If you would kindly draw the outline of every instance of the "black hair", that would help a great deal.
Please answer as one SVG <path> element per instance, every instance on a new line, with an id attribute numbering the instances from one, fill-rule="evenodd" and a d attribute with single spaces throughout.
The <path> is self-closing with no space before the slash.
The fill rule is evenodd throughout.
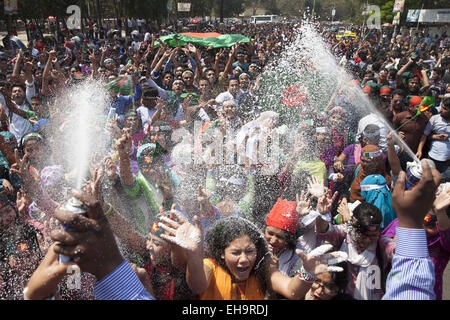
<path id="1" fill-rule="evenodd" d="M 143 92 L 143 97 L 158 97 L 159 95 L 158 90 L 156 89 L 157 88 L 151 87 L 147 89 Z"/>
<path id="2" fill-rule="evenodd" d="M 444 76 L 445 72 L 445 69 L 441 67 L 437 67 L 432 70 L 437 73 L 437 75 L 438 73 L 440 77 Z"/>
<path id="3" fill-rule="evenodd" d="M 392 94 L 392 96 L 397 95 L 399 95 L 403 97 L 406 97 L 406 92 L 402 89 L 395 89 Z"/>
<path id="4" fill-rule="evenodd" d="M 266 268 L 267 258 L 269 255 L 269 251 L 263 234 L 251 221 L 238 217 L 226 217 L 215 222 L 208 230 L 205 238 L 207 245 L 206 256 L 215 260 L 217 264 L 229 273 L 230 273 L 225 261 L 222 257 L 226 249 L 232 241 L 243 236 L 247 235 L 255 245 L 257 253 L 256 261 L 250 274 L 255 274 L 264 292 L 267 290 Z"/>
<path id="5" fill-rule="evenodd" d="M 334 266 L 343 268 L 343 272 L 330 272 L 330 273 L 332 280 L 336 285 L 338 289 L 338 293 L 337 296 L 344 295 L 348 284 L 348 276 L 347 274 L 348 270 L 347 266 L 347 262 L 342 262 Z"/>
<path id="6" fill-rule="evenodd" d="M 209 67 L 205 69 L 203 73 L 205 74 L 210 71 L 213 71 L 215 74 L 215 70 L 213 68 Z"/>
<path id="7" fill-rule="evenodd" d="M 357 220 L 354 224 L 355 228 L 361 233 L 365 233 L 370 231 L 370 226 L 377 225 L 381 225 L 383 218 L 381 211 L 374 205 L 366 202 L 363 202 L 355 208 L 353 212 L 353 217 Z"/>
<path id="8" fill-rule="evenodd" d="M 446 107 L 450 107 L 450 98 L 445 98 L 443 101 L 443 105 Z"/>
<path id="9" fill-rule="evenodd" d="M 231 77 L 227 79 L 227 86 L 229 86 L 230 82 L 234 80 L 238 81 L 239 83 L 239 78 L 233 75 L 232 77 L 231 75 Z"/>
<path id="10" fill-rule="evenodd" d="M 11 86 L 11 90 L 16 87 L 20 87 L 24 92 L 26 92 L 26 88 L 25 85 L 24 85 L 20 83 L 15 82 L 15 84 L 14 82 Z"/>

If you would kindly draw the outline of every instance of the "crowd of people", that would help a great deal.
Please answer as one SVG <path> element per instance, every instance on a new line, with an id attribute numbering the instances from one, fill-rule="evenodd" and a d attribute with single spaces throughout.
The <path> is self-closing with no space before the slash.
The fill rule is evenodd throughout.
<path id="1" fill-rule="evenodd" d="M 112 29 L 99 36 L 90 30 L 85 35 L 64 29 L 57 39 L 44 38 L 36 32 L 22 50 L 14 41 L 0 48 L 0 152 L 0 298 L 9 300 L 54 299 L 72 300 L 93 299 L 226 300 L 291 299 L 320 300 L 442 299 L 443 275 L 450 256 L 450 126 L 450 38 L 445 34 L 434 39 L 427 34 L 395 35 L 380 32 L 336 40 L 336 33 L 317 23 L 314 27 L 342 70 L 352 79 L 347 83 L 338 82 L 330 89 L 328 105 L 301 104 L 297 98 L 285 103 L 296 115 L 287 120 L 280 111 L 261 104 L 268 68 L 302 32 L 302 24 L 225 25 L 205 27 L 204 32 L 239 33 L 249 40 L 218 48 L 177 42 L 176 46 L 162 40 L 177 29 L 148 30 L 144 24 L 126 34 Z M 111 138 L 105 154 L 97 153 L 90 162 L 89 177 L 81 190 L 74 190 L 73 173 L 59 151 L 72 107 L 67 95 L 80 85 L 99 82 L 108 91 L 103 120 Z M 60 206 L 72 196 L 84 202 L 86 215 L 72 214 Z M 270 171 L 262 146 L 274 147 L 277 136 L 281 141 L 276 153 L 278 169 Z M 68 285 L 69 269 L 76 264 L 81 270 L 79 287 Z M 317 72 L 309 61 L 298 61 L 296 72 Z M 232 151 L 230 159 L 222 159 L 217 143 Z M 371 113 L 364 113 L 362 102 L 373 105 Z M 60 263 L 59 256 L 71 257 L 70 263 Z M 422 176 L 412 176 L 413 166 Z"/>

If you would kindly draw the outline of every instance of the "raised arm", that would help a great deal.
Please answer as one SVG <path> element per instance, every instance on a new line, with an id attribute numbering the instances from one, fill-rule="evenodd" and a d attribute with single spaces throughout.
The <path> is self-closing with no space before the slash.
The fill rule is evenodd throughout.
<path id="1" fill-rule="evenodd" d="M 160 218 L 166 224 L 161 224 L 160 226 L 167 231 L 167 234 L 162 234 L 161 237 L 183 248 L 187 252 L 186 281 L 189 287 L 194 294 L 202 294 L 208 287 L 212 272 L 211 268 L 203 261 L 204 252 L 203 243 L 203 232 L 201 223 L 197 216 L 194 216 L 194 225 L 190 223 L 180 214 L 175 211 L 176 219 L 172 219 L 167 217 Z"/>
<path id="2" fill-rule="evenodd" d="M 418 184 L 411 189 L 405 191 L 405 183 L 406 173 L 401 170 L 393 194 L 393 206 L 398 218 L 398 225 L 396 235 L 396 250 L 391 270 L 388 276 L 386 287 L 386 293 L 383 298 L 385 300 L 395 299 L 408 300 L 435 300 L 434 285 L 435 280 L 434 265 L 429 256 L 426 233 L 423 227 L 423 221 L 425 216 L 431 208 L 435 197 L 435 193 L 441 177 L 439 173 L 435 168 L 431 169 L 426 161 L 422 161 L 422 168 L 423 172 L 422 177 Z"/>
<path id="3" fill-rule="evenodd" d="M 42 76 L 42 90 L 43 94 L 47 94 L 48 90 L 48 85 L 50 77 L 50 73 L 52 68 L 52 62 L 56 55 L 56 51 L 53 50 L 49 52 L 48 57 Z"/>
<path id="4" fill-rule="evenodd" d="M 122 182 L 125 186 L 132 186 L 135 184 L 136 180 L 131 170 L 130 153 L 131 153 L 132 143 L 131 136 L 128 130 L 125 129 L 123 135 L 117 142 L 119 157 L 120 178 Z"/>

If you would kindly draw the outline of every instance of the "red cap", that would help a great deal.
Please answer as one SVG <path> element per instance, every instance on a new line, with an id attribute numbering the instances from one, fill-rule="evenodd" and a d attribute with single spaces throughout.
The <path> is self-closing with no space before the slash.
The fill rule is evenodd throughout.
<path id="1" fill-rule="evenodd" d="M 419 104 L 422 102 L 422 98 L 419 96 L 413 96 L 410 101 L 409 104 L 409 106 L 421 105 Z"/>
<path id="2" fill-rule="evenodd" d="M 391 94 L 391 89 L 387 87 L 380 89 L 380 95 L 387 94 Z"/>
<path id="3" fill-rule="evenodd" d="M 369 86 L 365 86 L 362 90 L 364 91 L 362 92 L 369 93 L 369 95 L 372 91 L 370 87 Z"/>
<path id="4" fill-rule="evenodd" d="M 289 232 L 295 234 L 297 230 L 298 222 L 298 214 L 296 211 L 297 202 L 293 201 L 287 201 L 279 198 L 269 213 L 266 219 L 266 225 L 278 228 Z"/>

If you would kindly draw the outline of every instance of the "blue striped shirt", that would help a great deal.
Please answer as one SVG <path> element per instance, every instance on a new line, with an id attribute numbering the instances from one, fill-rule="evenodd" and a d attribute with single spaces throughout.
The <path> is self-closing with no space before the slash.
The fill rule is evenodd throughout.
<path id="1" fill-rule="evenodd" d="M 396 251 L 392 263 L 392 268 L 388 276 L 386 286 L 386 292 L 382 300 L 435 300 L 434 286 L 435 276 L 433 263 L 429 256 L 425 229 L 409 229 L 397 227 L 396 232 Z"/>
<path id="2" fill-rule="evenodd" d="M 120 265 L 104 278 L 95 284 L 94 291 L 95 296 L 100 300 L 155 300 L 155 298 L 148 293 L 126 259 Z"/>

